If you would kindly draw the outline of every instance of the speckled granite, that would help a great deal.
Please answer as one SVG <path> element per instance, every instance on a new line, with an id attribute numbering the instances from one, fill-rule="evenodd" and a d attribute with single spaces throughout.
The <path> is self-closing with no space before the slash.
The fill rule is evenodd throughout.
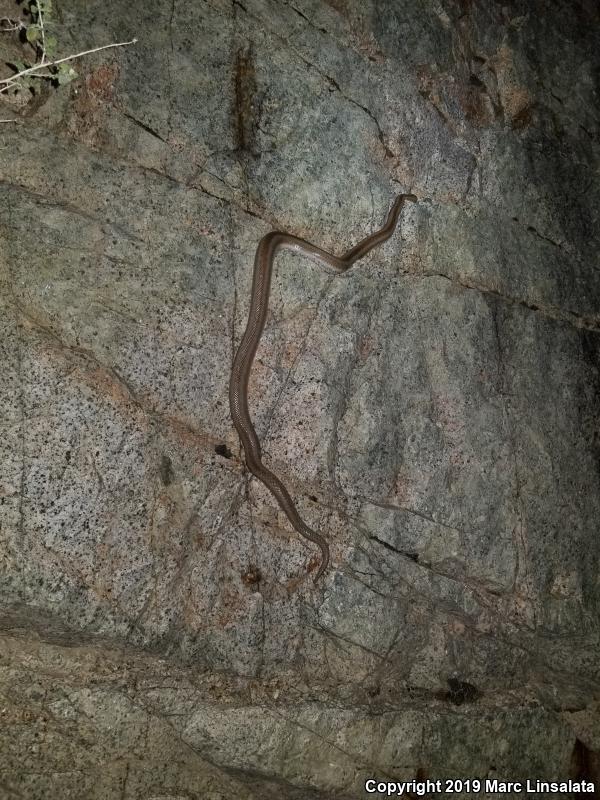
<path id="1" fill-rule="evenodd" d="M 65 53 L 137 35 L 138 45 L 90 56 L 75 83 L 0 114 L 20 113 L 22 124 L 0 126 L 0 608 L 7 631 L 2 696 L 34 716 L 39 699 L 24 691 L 29 682 L 79 697 L 67 720 L 46 703 L 53 733 L 18 720 L 0 781 L 7 797 L 304 797 L 362 797 L 360 782 L 369 771 L 404 777 L 502 773 L 503 779 L 595 776 L 598 767 L 600 444 L 600 180 L 598 11 L 592 2 L 508 3 L 215 0 L 191 5 L 57 2 L 55 26 Z M 394 237 L 340 278 L 290 253 L 277 259 L 268 323 L 249 384 L 252 409 L 267 460 L 290 489 L 306 522 L 329 537 L 333 564 L 320 585 L 311 583 L 319 555 L 296 534 L 266 489 L 246 473 L 226 400 L 232 354 L 246 322 L 254 251 L 260 236 L 277 226 L 339 252 L 380 225 L 394 196 L 410 190 L 419 200 L 405 209 Z M 224 686 L 220 696 L 188 694 L 179 679 L 137 718 L 130 695 L 94 696 L 106 727 L 90 727 L 81 693 L 116 648 L 162 688 L 168 671 Z M 167 723 L 191 749 L 170 740 L 165 752 L 139 738 L 150 718 L 164 741 Z M 116 743 L 106 732 L 112 724 L 138 730 Z M 24 739 L 35 734 L 41 743 L 34 768 Z M 77 648 L 93 654 L 80 683 Z M 95 764 L 101 749 L 111 765 L 101 782 Z M 49 672 L 55 646 L 63 664 L 55 683 Z M 278 685 L 267 713 L 261 696 Z M 343 761 L 319 751 L 327 740 Z M 254 688 L 239 700 L 236 680 Z"/>
<path id="2" fill-rule="evenodd" d="M 1 621 L 12 630 L 0 637 L 1 746 L 0 797 L 47 798 L 49 784 L 61 798 L 193 798 L 254 800 L 344 798 L 365 796 L 364 785 L 371 778 L 405 780 L 424 777 L 423 763 L 439 780 L 457 774 L 502 776 L 516 772 L 548 779 L 558 769 L 567 774 L 573 767 L 572 755 L 577 733 L 588 740 L 598 736 L 598 725 L 580 715 L 557 713 L 533 703 L 526 707 L 513 696 L 482 697 L 477 704 L 462 701 L 469 691 L 440 692 L 437 697 L 411 692 L 393 707 L 367 693 L 354 695 L 354 702 L 332 702 L 327 686 L 291 684 L 285 674 L 267 681 L 204 673 L 175 665 L 170 661 L 112 646 L 109 642 L 72 645 L 69 633 L 48 617 L 40 621 L 47 643 L 19 629 L 24 620 L 13 613 Z"/>

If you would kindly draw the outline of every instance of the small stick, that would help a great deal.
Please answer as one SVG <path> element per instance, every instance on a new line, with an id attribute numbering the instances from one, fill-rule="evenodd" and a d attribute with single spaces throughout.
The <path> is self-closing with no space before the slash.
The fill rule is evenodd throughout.
<path id="1" fill-rule="evenodd" d="M 63 58 L 48 62 L 40 63 L 24 70 L 23 70 L 8 78 L 0 80 L 0 86 L 4 84 L 3 88 L 0 88 L 0 93 L 4 92 L 12 86 L 18 79 L 30 74 L 37 72 L 41 69 L 56 66 L 62 63 L 70 61 L 92 53 L 98 52 L 106 49 L 124 46 L 137 43 L 137 37 L 127 42 L 113 43 L 77 53 Z"/>
<path id="2" fill-rule="evenodd" d="M 38 19 L 38 25 L 40 32 L 42 43 L 41 64 L 45 64 L 46 60 L 46 45 L 44 25 L 41 5 L 40 4 L 40 0 L 36 0 L 36 4 Z"/>
<path id="3" fill-rule="evenodd" d="M 9 27 L 0 27 L 0 32 L 10 32 L 20 30 L 26 27 L 22 22 L 12 20 L 12 18 L 4 17 L 0 19 L 0 24 L 8 23 Z"/>

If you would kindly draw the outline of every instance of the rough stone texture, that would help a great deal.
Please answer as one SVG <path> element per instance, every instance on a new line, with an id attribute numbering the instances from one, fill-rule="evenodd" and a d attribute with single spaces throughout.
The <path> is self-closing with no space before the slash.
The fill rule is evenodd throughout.
<path id="1" fill-rule="evenodd" d="M 23 124 L 0 127 L 0 610 L 0 798 L 362 798 L 364 777 L 595 778 L 600 781 L 599 533 L 600 515 L 600 86 L 600 16 L 593 2 L 517 2 L 260 0 L 130 4 L 56 1 L 55 30 L 64 53 L 138 35 L 137 46 L 96 54 L 80 64 L 78 81 L 27 103 L 3 103 L 2 118 L 18 113 Z M 315 588 L 316 552 L 297 536 L 267 490 L 246 473 L 227 405 L 231 358 L 246 321 L 255 244 L 275 226 L 339 251 L 380 225 L 396 193 L 416 193 L 393 238 L 341 278 L 289 253 L 277 259 L 269 319 L 250 384 L 251 404 L 266 458 L 293 493 L 303 518 L 331 541 L 332 567 Z M 19 45 L 4 34 L 5 58 L 14 58 Z"/>
<path id="2" fill-rule="evenodd" d="M 352 704 L 332 702 L 323 686 L 306 687 L 303 693 L 285 688 L 285 680 L 262 681 L 193 672 L 165 660 L 111 647 L 109 642 L 72 646 L 72 635 L 48 617 L 41 621 L 46 643 L 19 629 L 23 621 L 14 613 L 1 621 L 12 630 L 1 637 L 0 682 L 2 697 L 0 741 L 3 757 L 0 774 L 1 797 L 46 798 L 51 781 L 53 796 L 64 798 L 196 798 L 222 799 L 350 797 L 363 796 L 364 781 L 374 775 L 408 781 L 423 773 L 423 763 L 435 776 L 529 773 L 548 779 L 558 767 L 566 774 L 572 769 L 574 734 L 567 714 L 557 714 L 534 703 L 525 705 L 517 698 L 484 698 L 476 705 L 415 694 L 392 706 L 375 698 Z M 523 735 L 534 728 L 544 740 L 543 752 L 535 740 L 524 740 Z M 584 718 L 573 723 L 592 739 Z M 318 785 L 322 792 L 295 788 Z"/>

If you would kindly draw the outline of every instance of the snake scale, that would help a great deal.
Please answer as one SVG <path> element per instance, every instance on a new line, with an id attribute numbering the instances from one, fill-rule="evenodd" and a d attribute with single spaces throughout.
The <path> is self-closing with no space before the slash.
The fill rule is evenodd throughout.
<path id="1" fill-rule="evenodd" d="M 274 259 L 279 251 L 285 249 L 296 251 L 318 262 L 341 272 L 346 270 L 370 251 L 387 240 L 394 232 L 401 209 L 406 200 L 416 201 L 416 196 L 409 194 L 402 194 L 396 198 L 382 227 L 339 257 L 293 235 L 278 231 L 269 232 L 260 241 L 256 251 L 248 322 L 233 362 L 229 393 L 231 415 L 243 447 L 247 467 L 271 492 L 297 532 L 320 548 L 322 557 L 321 564 L 314 578 L 315 584 L 327 568 L 329 561 L 329 546 L 324 536 L 308 527 L 301 518 L 289 493 L 279 478 L 263 464 L 260 443 L 250 416 L 248 404 L 248 384 L 250 372 L 266 321 Z"/>

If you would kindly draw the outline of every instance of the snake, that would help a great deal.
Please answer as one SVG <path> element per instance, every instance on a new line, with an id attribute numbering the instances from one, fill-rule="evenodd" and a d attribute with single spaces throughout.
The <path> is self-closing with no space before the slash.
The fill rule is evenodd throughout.
<path id="1" fill-rule="evenodd" d="M 242 444 L 247 468 L 272 494 L 296 531 L 303 537 L 319 547 L 321 554 L 321 563 L 313 581 L 317 583 L 327 568 L 330 558 L 328 542 L 322 534 L 311 529 L 302 519 L 288 491 L 282 482 L 263 462 L 260 442 L 251 419 L 248 402 L 248 383 L 254 359 L 266 323 L 274 261 L 278 251 L 287 250 L 298 252 L 319 263 L 340 272 L 345 271 L 368 253 L 391 237 L 396 227 L 400 212 L 405 201 L 416 202 L 417 198 L 411 194 L 401 194 L 395 200 L 382 227 L 339 256 L 324 250 L 294 235 L 280 231 L 271 231 L 260 239 L 255 255 L 253 277 L 247 325 L 233 360 L 229 389 L 229 397 L 231 417 Z"/>

